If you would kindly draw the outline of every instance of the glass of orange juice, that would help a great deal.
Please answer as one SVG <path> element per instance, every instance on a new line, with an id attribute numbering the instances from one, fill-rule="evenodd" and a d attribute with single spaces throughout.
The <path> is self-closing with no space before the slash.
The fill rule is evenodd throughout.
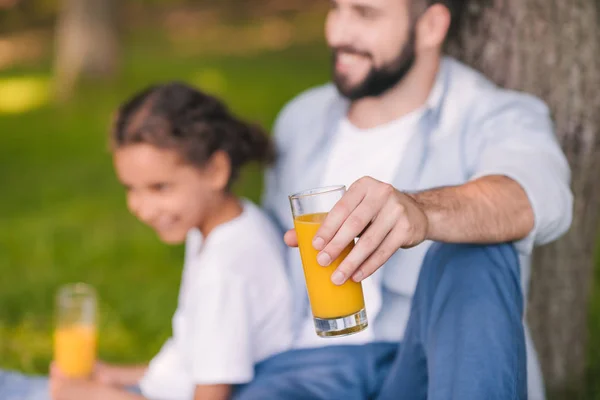
<path id="1" fill-rule="evenodd" d="M 317 261 L 318 252 L 312 245 L 313 239 L 327 214 L 346 192 L 345 186 L 334 186 L 309 190 L 289 196 L 306 281 L 307 289 L 317 335 L 323 337 L 337 337 L 357 333 L 367 328 L 368 324 L 363 293 L 362 284 L 349 280 L 340 287 L 331 282 L 331 275 L 354 247 L 354 242 L 350 243 L 340 256 L 327 267 L 320 266 Z"/>
<path id="2" fill-rule="evenodd" d="M 97 308 L 97 297 L 94 288 L 86 284 L 78 283 L 63 286 L 59 289 L 56 298 L 56 325 L 54 335 L 54 360 L 60 371 L 68 377 L 77 378 L 87 378 L 92 374 L 96 360 L 97 334 L 96 328 Z"/>

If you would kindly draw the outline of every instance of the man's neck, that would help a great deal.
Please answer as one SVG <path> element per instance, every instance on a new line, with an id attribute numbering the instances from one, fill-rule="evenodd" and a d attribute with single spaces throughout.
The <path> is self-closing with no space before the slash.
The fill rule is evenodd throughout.
<path id="1" fill-rule="evenodd" d="M 385 124 L 400 118 L 422 107 L 426 102 L 434 86 L 441 62 L 441 56 L 435 55 L 415 62 L 414 66 L 408 73 L 397 85 L 378 97 L 369 97 L 352 102 L 347 114 L 348 120 L 355 126 L 362 129 L 368 129 Z"/>

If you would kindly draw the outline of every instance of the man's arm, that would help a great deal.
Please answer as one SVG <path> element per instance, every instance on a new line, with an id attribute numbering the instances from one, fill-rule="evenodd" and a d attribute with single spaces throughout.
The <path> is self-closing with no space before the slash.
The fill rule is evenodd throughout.
<path id="1" fill-rule="evenodd" d="M 522 239 L 532 230 L 534 223 L 533 210 L 526 194 L 519 184 L 509 178 L 501 176 L 486 176 L 460 186 L 435 189 L 413 194 L 403 193 L 384 183 L 367 177 L 357 181 L 331 211 L 314 238 L 313 245 L 320 252 L 317 259 L 321 265 L 326 266 L 339 256 L 343 250 L 355 237 L 361 236 L 355 247 L 332 275 L 332 282 L 341 284 L 351 277 L 358 282 L 369 276 L 385 263 L 398 249 L 416 246 L 426 240 L 466 243 L 497 243 Z M 287 234 L 286 243 L 295 245 L 293 234 Z"/>
<path id="2" fill-rule="evenodd" d="M 573 198 L 570 188 L 570 170 L 566 159 L 554 135 L 550 116 L 544 104 L 530 96 L 508 91 L 495 91 L 488 96 L 489 102 L 479 111 L 474 123 L 464 139 L 465 164 L 469 182 L 459 186 L 435 189 L 415 194 L 403 194 L 389 185 L 366 178 L 356 182 L 330 213 L 317 234 L 313 246 L 321 252 L 317 258 L 321 265 L 329 265 L 356 236 L 361 235 L 357 245 L 332 276 L 332 282 L 339 284 L 352 277 L 359 282 L 384 264 L 396 250 L 417 245 L 426 239 L 451 242 L 492 243 L 513 241 L 519 253 L 529 254 L 534 245 L 551 242 L 565 233 L 571 222 Z M 285 239 L 289 246 L 296 243 L 294 232 L 288 232 Z"/>
<path id="3" fill-rule="evenodd" d="M 495 243 L 515 241 L 525 238 L 532 230 L 534 226 L 534 215 L 533 210 L 525 192 L 521 186 L 513 180 L 504 176 L 486 176 L 462 185 L 429 190 L 411 195 L 426 215 L 428 220 L 428 230 L 426 239 L 442 242 L 455 243 Z"/>

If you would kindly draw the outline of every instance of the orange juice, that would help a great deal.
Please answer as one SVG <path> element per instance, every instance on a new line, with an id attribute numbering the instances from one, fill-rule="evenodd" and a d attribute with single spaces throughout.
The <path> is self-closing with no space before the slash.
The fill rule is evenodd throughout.
<path id="1" fill-rule="evenodd" d="M 344 250 L 340 256 L 327 267 L 320 266 L 317 261 L 318 251 L 313 248 L 312 241 L 327 213 L 317 213 L 315 214 L 308 214 L 296 217 L 294 223 L 297 234 L 300 252 L 305 275 L 309 298 L 314 318 L 333 319 L 349 316 L 360 311 L 365 308 L 363 293 L 361 284 L 350 280 L 339 287 L 331 282 L 331 276 L 342 261 L 354 247 L 353 242 Z"/>
<path id="2" fill-rule="evenodd" d="M 90 325 L 71 325 L 57 328 L 54 335 L 54 357 L 57 365 L 61 372 L 70 377 L 75 378 L 84 378 L 90 376 L 93 370 L 96 360 L 96 345 L 97 337 L 95 327 Z"/>

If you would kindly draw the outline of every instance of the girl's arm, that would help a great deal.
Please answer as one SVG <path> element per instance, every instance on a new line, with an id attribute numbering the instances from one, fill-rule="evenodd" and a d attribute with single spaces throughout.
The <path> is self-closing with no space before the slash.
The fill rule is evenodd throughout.
<path id="1" fill-rule="evenodd" d="M 132 393 L 120 388 L 107 386 L 96 386 L 92 393 L 84 397 L 77 397 L 77 399 L 110 400 L 146 400 L 146 398 L 141 395 Z"/>
<path id="2" fill-rule="evenodd" d="M 94 379 L 102 384 L 114 386 L 130 386 L 138 384 L 141 379 L 144 375 L 147 369 L 147 365 L 131 366 L 124 366 L 112 365 L 98 361 L 94 373 Z"/>
<path id="3" fill-rule="evenodd" d="M 231 386 L 226 384 L 220 384 L 216 385 L 197 385 L 195 392 L 194 400 L 228 400 L 231 394 Z M 117 400 L 122 400 L 120 399 L 114 399 Z"/>
<path id="4" fill-rule="evenodd" d="M 124 389 L 113 386 L 108 386 L 93 380 L 72 379 L 65 376 L 52 364 L 50 371 L 49 389 L 52 400 L 79 400 L 83 399 L 88 400 L 146 400 L 143 396 L 129 392 Z"/>

